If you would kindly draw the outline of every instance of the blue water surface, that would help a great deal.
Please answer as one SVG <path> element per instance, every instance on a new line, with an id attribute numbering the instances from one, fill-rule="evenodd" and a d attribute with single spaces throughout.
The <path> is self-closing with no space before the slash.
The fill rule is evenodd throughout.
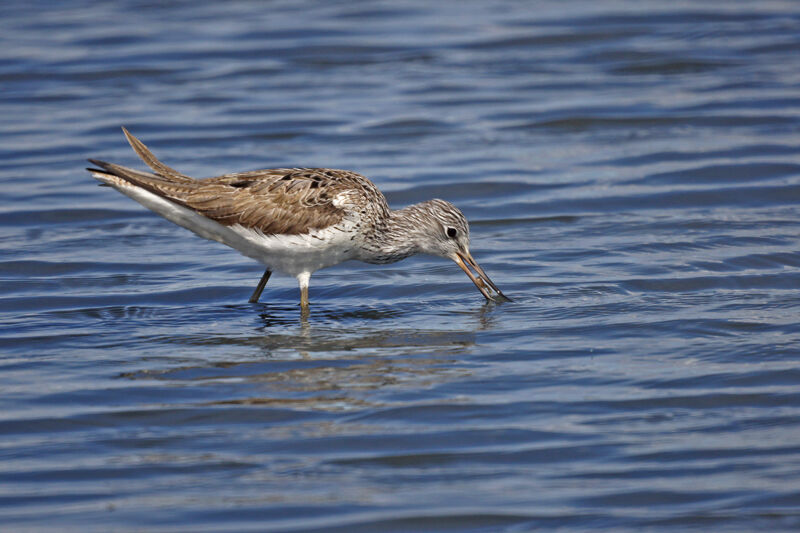
<path id="1" fill-rule="evenodd" d="M 792 2 L 439 2 L 185 1 L 54 2 L 33 1 L 0 4 L 0 522 L 7 531 L 471 531 L 798 531 L 800 523 L 800 4 Z M 256 168 L 314 166 L 350 169 L 371 177 L 395 208 L 438 196 L 456 203 L 471 220 L 472 253 L 514 303 L 487 305 L 456 264 L 421 256 L 384 267 L 349 262 L 313 275 L 310 316 L 301 318 L 295 279 L 273 275 L 258 305 L 246 303 L 263 269 L 229 248 L 198 238 L 94 181 L 84 169 L 88 156 L 143 168 L 121 134 L 124 124 L 169 165 L 197 178 Z"/>

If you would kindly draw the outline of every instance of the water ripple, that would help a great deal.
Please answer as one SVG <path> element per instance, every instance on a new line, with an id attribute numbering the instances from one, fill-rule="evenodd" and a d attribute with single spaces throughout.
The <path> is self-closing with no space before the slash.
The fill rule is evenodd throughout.
<path id="1" fill-rule="evenodd" d="M 494 3 L 271 3 L 66 2 L 58 6 L 36 0 L 0 6 L 0 326 L 0 520 L 14 531 L 503 531 L 607 529 L 617 531 L 798 531 L 799 422 L 800 277 L 797 58 L 800 10 L 791 2 L 715 5 L 592 2 Z M 84 171 L 87 156 L 140 166 L 120 134 L 125 124 L 169 164 L 195 177 L 256 168 L 314 166 L 353 169 L 374 179 L 395 207 L 436 197 L 453 200 L 471 220 L 471 252 L 514 303 L 487 304 L 453 262 L 423 256 L 381 267 L 352 263 L 314 273 L 309 316 L 301 316 L 295 279 L 274 275 L 258 305 L 245 303 L 262 271 L 240 255 L 167 223 L 107 187 L 97 187 Z"/>

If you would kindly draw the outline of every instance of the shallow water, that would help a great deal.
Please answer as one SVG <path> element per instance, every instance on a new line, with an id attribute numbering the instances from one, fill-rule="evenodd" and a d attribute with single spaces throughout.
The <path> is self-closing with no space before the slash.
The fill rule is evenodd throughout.
<path id="1" fill-rule="evenodd" d="M 0 507 L 3 525 L 13 531 L 527 531 L 533 529 L 643 531 L 800 530 L 800 376 L 800 5 L 778 2 L 705 4 L 645 2 L 437 3 L 404 1 L 380 3 L 243 2 L 191 3 L 13 3 L 0 6 Z M 395 207 L 435 197 L 452 200 L 471 218 L 473 255 L 515 303 L 488 305 L 455 264 L 424 256 L 381 267 L 352 263 L 317 272 L 312 279 L 310 317 L 301 321 L 295 280 L 273 275 L 259 305 L 245 303 L 263 270 L 250 260 L 164 221 L 111 189 L 99 188 L 83 169 L 89 156 L 141 167 L 118 128 L 125 124 L 169 164 L 195 177 L 278 165 L 348 168 L 372 177 Z"/>

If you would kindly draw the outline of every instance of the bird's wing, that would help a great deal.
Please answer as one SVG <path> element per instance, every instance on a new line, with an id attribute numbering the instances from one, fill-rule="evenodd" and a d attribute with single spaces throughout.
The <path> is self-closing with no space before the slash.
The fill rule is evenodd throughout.
<path id="1" fill-rule="evenodd" d="M 90 169 L 102 181 L 114 187 L 116 179 L 120 179 L 201 214 L 224 225 L 239 225 L 256 230 L 266 235 L 285 234 L 305 234 L 314 229 L 321 229 L 336 225 L 344 218 L 346 205 L 368 205 L 381 209 L 388 209 L 383 195 L 367 178 L 349 171 L 318 168 L 291 168 L 260 170 L 227 174 L 217 177 L 197 180 L 181 173 L 159 161 L 143 143 L 123 128 L 124 133 L 134 150 L 155 173 L 144 172 L 93 159 L 89 161 L 104 170 Z"/>
<path id="2" fill-rule="evenodd" d="M 107 173 L 201 214 L 224 225 L 238 225 L 256 230 L 266 235 L 285 234 L 305 234 L 314 229 L 321 229 L 338 224 L 344 216 L 344 209 L 333 204 L 340 193 L 357 194 L 358 190 L 352 184 L 359 176 L 350 172 L 325 169 L 273 169 L 238 173 L 200 180 L 176 181 L 160 176 L 93 159 L 92 163 Z"/>
<path id="3" fill-rule="evenodd" d="M 266 235 L 279 234 L 304 234 L 314 229 L 321 229 L 337 225 L 345 215 L 344 209 L 334 204 L 338 195 L 351 189 L 354 175 L 348 172 L 323 169 L 273 169 L 236 173 L 198 181 L 198 186 L 185 194 L 181 200 L 187 206 L 225 225 L 236 224 L 257 230 Z"/>

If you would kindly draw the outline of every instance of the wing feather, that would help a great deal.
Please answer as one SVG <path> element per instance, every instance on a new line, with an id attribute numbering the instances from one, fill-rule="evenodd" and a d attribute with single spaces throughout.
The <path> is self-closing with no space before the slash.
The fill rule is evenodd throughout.
<path id="1" fill-rule="evenodd" d="M 188 183 L 194 181 L 194 179 L 177 171 L 166 165 L 156 158 L 143 142 L 134 136 L 124 127 L 122 127 L 123 132 L 130 145 L 140 158 L 158 175 L 169 180 Z"/>

